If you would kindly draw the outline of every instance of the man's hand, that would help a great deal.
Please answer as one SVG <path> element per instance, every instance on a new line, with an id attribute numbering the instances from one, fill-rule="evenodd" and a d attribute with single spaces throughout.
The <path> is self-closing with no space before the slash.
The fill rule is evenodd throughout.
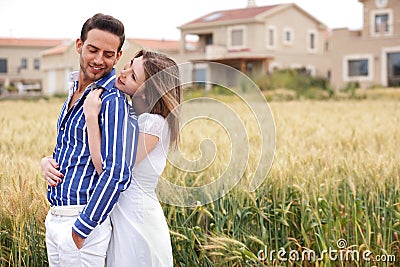
<path id="1" fill-rule="evenodd" d="M 85 241 L 85 239 L 81 237 L 73 231 L 72 232 L 72 237 L 75 244 L 78 249 L 81 249 L 82 248 Z"/>
<path id="2" fill-rule="evenodd" d="M 56 162 L 51 156 L 42 158 L 41 163 L 41 167 L 43 175 L 46 181 L 49 186 L 56 186 L 62 181 L 63 175 L 62 173 L 58 171 L 59 166 L 57 162 Z"/>

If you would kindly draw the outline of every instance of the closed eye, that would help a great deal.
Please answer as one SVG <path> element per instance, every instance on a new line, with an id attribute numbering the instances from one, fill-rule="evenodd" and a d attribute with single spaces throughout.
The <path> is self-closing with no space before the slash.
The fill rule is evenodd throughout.
<path id="1" fill-rule="evenodd" d="M 132 67 L 133 65 L 134 59 L 131 59 L 130 64 L 130 66 L 132 70 L 132 77 L 135 82 L 136 80 L 136 78 L 135 73 Z"/>

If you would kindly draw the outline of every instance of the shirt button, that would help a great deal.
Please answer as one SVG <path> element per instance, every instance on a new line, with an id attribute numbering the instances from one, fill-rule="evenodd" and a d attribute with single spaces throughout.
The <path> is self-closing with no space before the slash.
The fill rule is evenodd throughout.
<path id="1" fill-rule="evenodd" d="M 60 148 L 57 148 L 58 151 L 60 151 Z"/>
<path id="2" fill-rule="evenodd" d="M 64 129 L 64 127 L 61 127 L 60 130 L 63 131 Z"/>

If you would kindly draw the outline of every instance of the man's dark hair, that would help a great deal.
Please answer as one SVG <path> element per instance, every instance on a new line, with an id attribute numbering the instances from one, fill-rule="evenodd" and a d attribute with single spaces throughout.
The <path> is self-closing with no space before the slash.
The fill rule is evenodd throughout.
<path id="1" fill-rule="evenodd" d="M 86 41 L 88 32 L 93 29 L 97 29 L 109 32 L 118 36 L 120 40 L 120 44 L 117 51 L 118 53 L 121 49 L 125 40 L 124 26 L 122 22 L 119 20 L 109 15 L 106 15 L 100 13 L 96 14 L 87 20 L 82 27 L 80 39 L 84 42 Z"/>

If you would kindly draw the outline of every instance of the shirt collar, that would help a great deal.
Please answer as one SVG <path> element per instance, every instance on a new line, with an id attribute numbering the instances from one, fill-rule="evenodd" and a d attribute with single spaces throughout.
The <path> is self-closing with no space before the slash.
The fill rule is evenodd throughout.
<path id="1" fill-rule="evenodd" d="M 79 71 L 75 71 L 71 72 L 69 76 L 68 81 L 72 83 L 78 81 L 79 73 Z"/>
<path id="2" fill-rule="evenodd" d="M 113 68 L 110 73 L 109 73 L 101 78 L 95 82 L 94 83 L 97 87 L 101 87 L 109 91 L 110 90 L 112 89 L 115 83 L 116 75 L 116 73 L 115 68 Z M 69 78 L 69 82 L 74 83 L 78 81 L 79 73 L 79 71 L 74 71 L 70 73 Z"/>
<path id="3" fill-rule="evenodd" d="M 115 68 L 113 68 L 110 73 L 109 73 L 101 78 L 97 81 L 94 83 L 98 86 L 96 87 L 101 87 L 108 91 L 112 89 L 114 86 L 116 77 L 116 73 Z"/>

